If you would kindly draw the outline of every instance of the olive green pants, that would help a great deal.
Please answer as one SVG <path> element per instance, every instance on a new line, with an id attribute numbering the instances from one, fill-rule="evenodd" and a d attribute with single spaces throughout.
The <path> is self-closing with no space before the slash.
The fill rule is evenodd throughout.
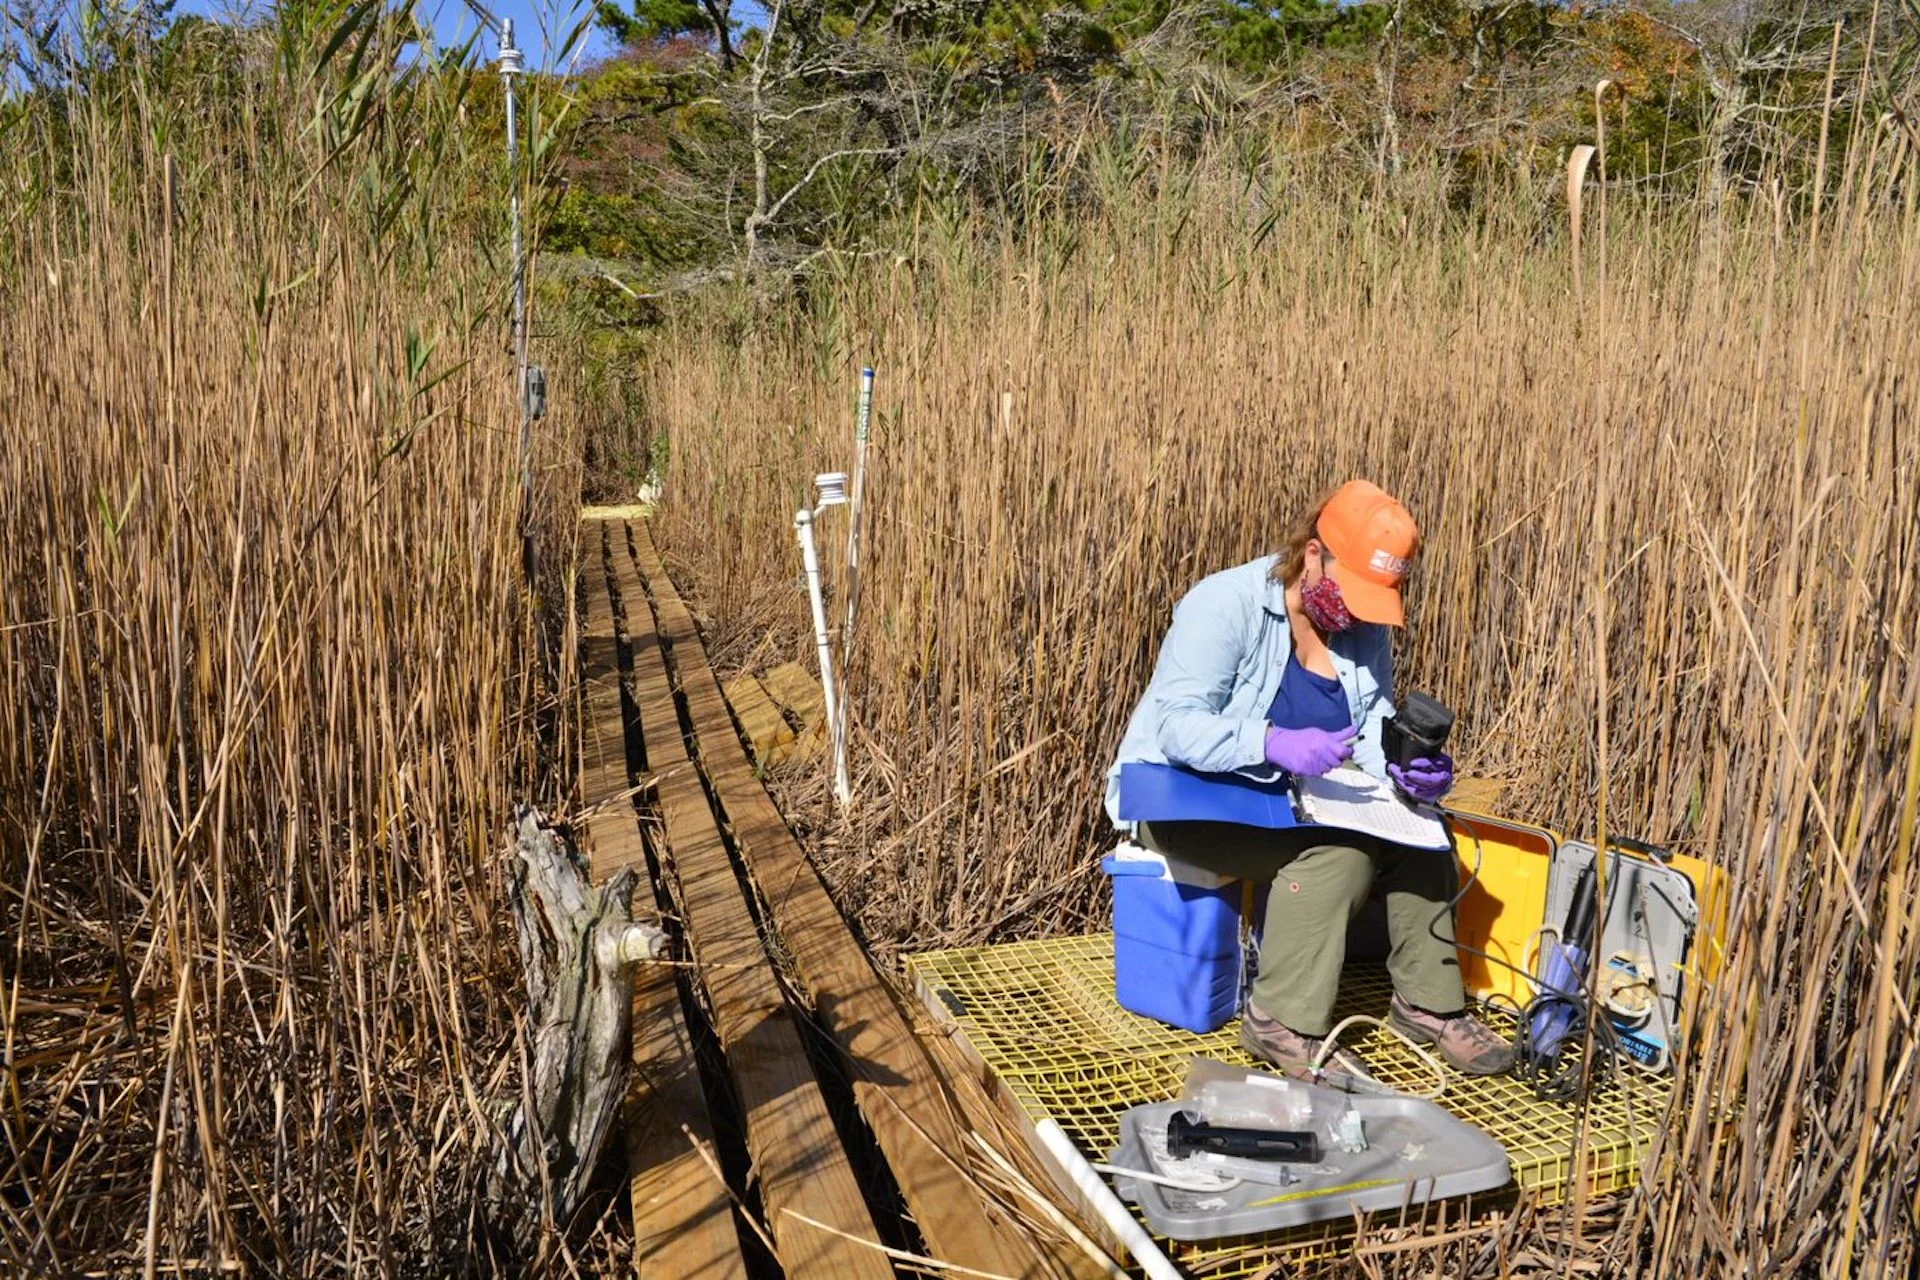
<path id="1" fill-rule="evenodd" d="M 1457 873 L 1452 853 L 1395 846 L 1355 833 L 1329 844 L 1326 829 L 1273 830 L 1221 822 L 1186 821 L 1139 824 L 1137 840 L 1154 852 L 1256 884 L 1270 879 L 1257 974 L 1250 997 L 1260 1010 L 1302 1036 L 1325 1036 L 1331 1029 L 1349 928 L 1377 884 L 1384 897 L 1391 948 L 1386 962 L 1397 994 L 1416 1007 L 1445 1015 L 1461 1009 L 1465 1002 L 1451 914 L 1444 909 L 1457 890 Z"/>

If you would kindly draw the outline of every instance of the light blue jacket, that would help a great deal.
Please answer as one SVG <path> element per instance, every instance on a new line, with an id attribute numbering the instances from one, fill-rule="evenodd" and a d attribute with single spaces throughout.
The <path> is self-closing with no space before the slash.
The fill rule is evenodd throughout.
<path id="1" fill-rule="evenodd" d="M 1108 779 L 1105 808 L 1117 827 L 1131 826 L 1119 821 L 1119 772 L 1128 763 L 1178 764 L 1201 772 L 1270 771 L 1265 759 L 1266 713 L 1278 690 L 1293 645 L 1284 587 L 1270 578 L 1278 556 L 1269 556 L 1210 575 L 1192 588 L 1176 606 L 1149 685 L 1133 713 Z M 1354 763 L 1377 777 L 1386 778 L 1381 723 L 1394 714 L 1390 628 L 1376 624 L 1361 623 L 1330 638 L 1329 647 L 1359 735 L 1354 745 Z"/>

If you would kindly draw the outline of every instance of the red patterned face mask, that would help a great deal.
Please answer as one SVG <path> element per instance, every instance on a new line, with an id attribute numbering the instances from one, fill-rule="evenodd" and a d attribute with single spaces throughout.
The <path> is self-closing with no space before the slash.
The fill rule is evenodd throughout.
<path id="1" fill-rule="evenodd" d="M 1338 583 L 1324 572 L 1316 583 L 1302 585 L 1301 592 L 1302 609 L 1312 624 L 1326 634 L 1336 634 L 1351 629 L 1355 620 L 1345 603 Z"/>

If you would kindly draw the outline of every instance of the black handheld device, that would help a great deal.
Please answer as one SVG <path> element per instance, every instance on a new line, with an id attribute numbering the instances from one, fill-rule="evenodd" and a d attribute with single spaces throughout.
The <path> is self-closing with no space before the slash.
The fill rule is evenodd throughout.
<path id="1" fill-rule="evenodd" d="M 1295 1163 L 1319 1163 L 1322 1153 L 1317 1135 L 1310 1131 L 1289 1131 L 1219 1127 L 1195 1119 L 1183 1111 L 1177 1111 L 1168 1119 L 1168 1153 L 1176 1159 L 1201 1151 L 1227 1156 Z"/>
<path id="2" fill-rule="evenodd" d="M 1409 693 L 1400 703 L 1397 714 L 1384 722 L 1382 746 L 1387 761 L 1403 768 L 1409 767 L 1414 760 L 1422 758 L 1433 759 L 1444 751 L 1455 721 L 1454 713 L 1437 699 L 1420 692 Z"/>

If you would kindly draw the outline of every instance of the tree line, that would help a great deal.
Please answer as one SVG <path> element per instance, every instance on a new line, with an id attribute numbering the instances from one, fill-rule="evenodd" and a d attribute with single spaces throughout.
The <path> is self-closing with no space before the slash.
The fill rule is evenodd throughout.
<path id="1" fill-rule="evenodd" d="M 596 18 L 620 48 L 579 77 L 579 120 L 556 170 L 561 183 L 547 244 L 601 262 L 631 295 L 696 286 L 717 276 L 794 276 L 841 257 L 883 250 L 892 221 L 915 210 L 1018 221 L 1039 202 L 1059 199 L 1087 142 L 1151 136 L 1160 148 L 1236 147 L 1253 163 L 1310 162 L 1389 188 L 1416 173 L 1473 202 L 1518 184 L 1548 190 L 1569 147 L 1606 133 L 1609 182 L 1716 207 L 1747 194 L 1803 200 L 1819 174 L 1819 138 L 1848 139 L 1862 121 L 1920 143 L 1920 0 L 1631 0 L 1579 5 L 1540 0 L 1282 0 L 1273 6 L 1230 0 L 1077 0 L 1052 6 L 994 0 L 772 0 L 760 9 L 727 0 L 602 0 Z"/>

